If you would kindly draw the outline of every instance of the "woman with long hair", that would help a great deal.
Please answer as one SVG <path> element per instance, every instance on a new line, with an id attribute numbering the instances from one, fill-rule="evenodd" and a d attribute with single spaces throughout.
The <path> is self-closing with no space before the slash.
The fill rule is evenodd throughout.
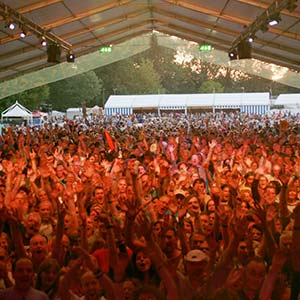
<path id="1" fill-rule="evenodd" d="M 131 278 L 138 279 L 141 283 L 146 284 L 154 285 L 155 286 L 159 286 L 160 280 L 158 275 L 153 265 L 150 257 L 148 256 L 143 248 L 137 248 L 132 257 L 132 264 L 129 265 L 128 270 L 128 277 Z"/>
<path id="2" fill-rule="evenodd" d="M 52 300 L 56 299 L 58 286 L 58 283 L 60 268 L 59 264 L 56 259 L 52 258 L 47 258 L 40 264 L 39 269 L 37 274 L 36 289 L 40 290 L 44 292 L 48 295 L 49 299 Z"/>

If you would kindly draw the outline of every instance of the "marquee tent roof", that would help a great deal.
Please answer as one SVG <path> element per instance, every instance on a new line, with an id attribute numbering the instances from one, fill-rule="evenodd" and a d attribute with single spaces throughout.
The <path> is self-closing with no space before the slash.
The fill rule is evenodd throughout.
<path id="1" fill-rule="evenodd" d="M 241 38 L 247 28 L 252 28 L 258 18 L 264 14 L 275 2 L 279 5 L 290 0 L 189 0 L 58 0 L 2 0 L 0 4 L 0 14 L 4 15 L 6 5 L 40 27 L 49 36 L 55 35 L 65 45 L 70 45 L 77 58 L 86 54 L 96 51 L 102 45 L 117 45 L 134 37 L 154 31 L 177 37 L 200 44 L 207 43 L 212 45 L 215 49 L 224 51 L 227 53 L 237 39 Z M 257 28 L 255 41 L 252 45 L 254 58 L 293 69 L 299 70 L 300 64 L 300 6 L 295 9 L 285 9 L 281 11 L 281 22 L 275 27 L 270 27 L 267 32 L 263 32 Z M 5 80 L 51 66 L 47 61 L 46 49 L 40 46 L 40 36 L 28 31 L 26 38 L 21 39 L 19 35 L 21 30 L 18 26 L 13 32 L 6 27 L 4 18 L 0 16 L 0 80 Z"/>
<path id="2" fill-rule="evenodd" d="M 275 99 L 274 105 L 282 105 L 296 107 L 300 107 L 300 94 L 280 94 L 276 100 Z"/>
<path id="3" fill-rule="evenodd" d="M 114 95 L 110 96 L 105 105 L 105 109 L 110 108 L 142 108 L 157 107 L 161 108 L 176 107 L 188 107 L 223 106 L 228 105 L 232 106 L 249 105 L 270 105 L 269 93 L 216 93 L 214 94 L 179 94 L 174 95 L 168 94 L 146 95 L 133 95 L 129 96 L 125 95 Z"/>
<path id="4" fill-rule="evenodd" d="M 32 116 L 32 115 L 31 111 L 26 108 L 16 101 L 17 102 L 2 112 L 2 118 L 31 118 Z"/>

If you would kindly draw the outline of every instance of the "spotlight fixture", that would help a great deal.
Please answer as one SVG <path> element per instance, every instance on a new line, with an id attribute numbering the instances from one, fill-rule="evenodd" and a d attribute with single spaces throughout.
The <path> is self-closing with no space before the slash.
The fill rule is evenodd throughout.
<path id="1" fill-rule="evenodd" d="M 238 55 L 236 50 L 235 49 L 231 51 L 228 53 L 228 55 L 230 60 L 237 60 L 238 59 Z"/>
<path id="2" fill-rule="evenodd" d="M 41 44 L 44 48 L 45 47 L 47 46 L 47 42 L 45 37 L 43 36 L 41 39 Z"/>
<path id="3" fill-rule="evenodd" d="M 14 30 L 16 27 L 16 25 L 13 21 L 9 20 L 7 22 L 7 26 L 10 30 Z"/>
<path id="4" fill-rule="evenodd" d="M 68 52 L 70 53 L 67 53 L 66 58 L 67 62 L 72 63 L 76 62 L 75 61 L 75 56 L 72 52 Z"/>
<path id="5" fill-rule="evenodd" d="M 249 44 L 250 43 L 253 43 L 256 37 L 254 34 L 251 34 L 248 39 Z"/>
<path id="6" fill-rule="evenodd" d="M 52 47 L 48 50 L 49 54 L 51 60 L 53 52 L 56 55 L 53 55 L 55 59 L 53 59 L 56 63 L 59 59 L 59 54 L 62 49 L 67 53 L 71 51 L 72 45 L 49 30 L 42 27 L 30 19 L 29 19 L 23 14 L 2 2 L 12 2 L 10 1 L 0 1 L 0 15 L 3 20 L 4 26 L 7 31 L 17 29 L 15 28 L 19 26 L 17 35 L 20 39 L 26 37 L 29 33 L 35 35 L 43 47 L 47 47 L 50 44 L 58 45 L 58 50 L 53 50 L 54 52 L 51 51 Z"/>
<path id="7" fill-rule="evenodd" d="M 20 37 L 23 38 L 25 38 L 27 34 L 26 31 L 22 28 L 20 33 Z"/>
<path id="8" fill-rule="evenodd" d="M 278 13 L 271 15 L 268 20 L 268 24 L 271 26 L 276 26 L 281 20 L 280 14 Z"/>

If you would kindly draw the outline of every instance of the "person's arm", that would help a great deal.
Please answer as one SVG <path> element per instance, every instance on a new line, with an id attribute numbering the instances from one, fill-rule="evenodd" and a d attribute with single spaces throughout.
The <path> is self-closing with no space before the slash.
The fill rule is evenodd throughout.
<path id="1" fill-rule="evenodd" d="M 79 204 L 80 203 L 82 202 L 82 195 L 80 195 L 78 200 L 79 213 L 80 218 L 81 222 L 80 231 L 80 243 L 83 249 L 89 251 L 88 241 L 87 234 L 87 214 L 85 210 L 84 209 L 84 204 Z"/>
<path id="2" fill-rule="evenodd" d="M 232 232 L 233 230 L 232 238 L 230 241 L 228 247 L 224 251 L 214 271 L 210 277 L 207 282 L 207 290 L 210 292 L 207 294 L 210 294 L 216 289 L 223 285 L 228 275 L 231 270 L 229 267 L 232 260 L 235 255 L 237 247 L 239 242 L 244 236 L 248 225 L 245 217 L 238 218 L 236 217 L 234 218 L 235 223 L 232 226 Z"/>
<path id="3" fill-rule="evenodd" d="M 64 220 L 66 213 L 66 211 L 65 206 L 58 201 L 57 205 L 58 217 L 56 229 L 56 235 L 53 244 L 53 248 L 51 256 L 57 260 L 62 267 L 63 263 L 64 257 L 63 253 L 63 250 L 61 246 L 61 241 L 63 236 L 64 230 Z"/>
<path id="4" fill-rule="evenodd" d="M 281 219 L 288 217 L 290 214 L 290 213 L 287 206 L 287 200 L 286 202 L 287 196 L 287 190 L 288 188 L 286 184 L 283 184 L 281 188 L 280 194 L 280 198 L 279 205 L 280 215 Z"/>
<path id="5" fill-rule="evenodd" d="M 3 161 L 2 164 L 4 168 L 6 174 L 5 191 L 5 197 L 4 202 L 6 207 L 10 207 L 10 203 L 12 198 L 12 194 L 13 184 L 12 184 L 14 177 L 14 169 L 13 164 L 12 162 L 8 160 L 9 161 Z"/>
<path id="6" fill-rule="evenodd" d="M 292 245 L 292 251 L 291 249 L 292 255 L 292 265 L 294 272 L 300 272 L 300 204 L 298 204 L 294 210 L 294 216 L 295 216 L 293 232 Z"/>
<path id="7" fill-rule="evenodd" d="M 194 231 L 197 232 L 204 232 L 201 225 L 200 214 L 201 213 L 195 213 L 194 222 L 194 227 L 195 225 Z"/>
<path id="8" fill-rule="evenodd" d="M 178 218 L 179 220 L 177 228 L 178 238 L 179 238 L 182 252 L 183 255 L 187 254 L 190 250 L 190 245 L 188 240 L 187 239 L 184 229 L 184 218 L 186 214 L 187 210 L 186 207 L 184 207 L 178 210 Z"/>
<path id="9" fill-rule="evenodd" d="M 259 300 L 270 300 L 272 295 L 273 290 L 275 286 L 276 281 L 282 269 L 287 257 L 286 258 L 286 253 L 280 250 L 277 250 L 273 256 L 271 268 L 265 279 L 263 284 L 260 290 L 259 296 Z"/>
<path id="10" fill-rule="evenodd" d="M 121 292 L 120 289 L 116 288 L 116 287 L 112 280 L 105 274 L 102 271 L 98 266 L 95 259 L 86 251 L 83 249 L 79 247 L 77 251 L 85 264 L 91 270 L 98 281 L 103 288 L 105 292 L 107 300 L 115 300 L 120 299 Z"/>
<path id="11" fill-rule="evenodd" d="M 147 246 L 145 250 L 149 255 L 154 266 L 165 286 L 167 291 L 167 300 L 179 300 L 179 291 L 171 274 L 167 265 L 167 263 L 159 246 L 153 238 L 151 228 L 152 230 L 152 225 L 148 221 L 144 214 L 137 215 L 137 221 L 139 225 L 141 231 L 145 238 L 147 242 Z"/>
<path id="12" fill-rule="evenodd" d="M 219 221 L 219 226 L 221 230 L 222 236 L 224 250 L 225 249 L 228 247 L 230 241 L 229 230 L 229 214 L 225 209 L 226 206 L 224 205 L 219 205 L 216 209 L 215 213 Z"/>
<path id="13" fill-rule="evenodd" d="M 140 204 L 135 195 L 134 197 L 128 198 L 126 200 L 126 205 L 127 209 L 126 216 L 124 231 L 124 235 L 126 243 L 129 247 L 129 248 L 134 249 L 142 246 L 142 247 L 146 245 L 136 238 L 134 227 L 134 220 L 141 208 Z"/>
<path id="14" fill-rule="evenodd" d="M 83 259 L 77 259 L 77 260 L 71 267 L 68 271 L 63 277 L 60 281 L 58 287 L 58 294 L 61 300 L 69 300 L 71 299 L 71 295 L 70 290 L 72 285 L 74 281 L 74 273 L 77 273 L 81 265 L 82 267 Z"/>
<path id="15" fill-rule="evenodd" d="M 8 222 L 10 230 L 14 244 L 15 249 L 16 257 L 19 258 L 27 257 L 23 242 L 23 239 L 20 228 L 19 227 L 19 222 L 17 218 L 13 216 L 8 216 Z"/>
<path id="16" fill-rule="evenodd" d="M 116 243 L 114 228 L 114 223 L 112 219 L 108 214 L 102 213 L 98 215 L 100 220 L 104 225 L 107 231 L 106 238 L 109 250 L 109 256 L 110 266 L 113 267 L 116 265 L 117 265 L 118 259 L 118 254 L 117 250 Z"/>
<path id="17" fill-rule="evenodd" d="M 274 254 L 274 252 L 277 247 L 277 245 L 274 236 L 274 232 L 273 227 L 274 219 L 276 212 L 276 210 L 274 206 L 270 206 L 267 210 L 265 220 L 261 220 L 263 221 L 261 223 L 264 231 L 263 234 L 262 242 L 259 248 L 259 255 L 262 257 L 266 257 L 270 258 L 270 262 Z"/>
<path id="18" fill-rule="evenodd" d="M 33 149 L 32 149 L 30 153 L 29 154 L 30 160 L 31 158 L 31 163 L 32 169 L 35 174 L 37 174 L 37 163 L 36 159 L 37 155 Z"/>

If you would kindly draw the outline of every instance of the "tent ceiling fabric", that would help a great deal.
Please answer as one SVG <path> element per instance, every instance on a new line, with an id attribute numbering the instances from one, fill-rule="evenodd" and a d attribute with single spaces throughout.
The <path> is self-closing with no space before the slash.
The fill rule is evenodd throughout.
<path id="1" fill-rule="evenodd" d="M 95 51 L 102 45 L 117 45 L 136 36 L 155 31 L 180 38 L 200 44 L 205 43 L 211 44 L 217 50 L 224 51 L 226 55 L 235 39 L 265 11 L 275 0 L 131 0 L 45 0 L 41 1 L 33 0 L 0 0 L 0 3 L 7 5 L 41 27 L 59 37 L 71 45 L 77 59 L 81 56 Z M 257 31 L 255 40 L 252 45 L 252 57 L 256 59 L 298 71 L 300 67 L 300 5 L 292 12 L 285 9 L 281 13 L 282 21 L 275 27 L 270 27 L 267 32 Z M 18 27 L 13 31 L 6 28 L 4 19 L 0 15 L 0 80 L 4 81 L 31 72 L 51 66 L 47 61 L 46 49 L 41 47 L 39 37 L 29 32 L 27 37 L 22 40 L 19 36 L 20 31 Z M 62 53 L 62 60 L 66 56 Z"/>

